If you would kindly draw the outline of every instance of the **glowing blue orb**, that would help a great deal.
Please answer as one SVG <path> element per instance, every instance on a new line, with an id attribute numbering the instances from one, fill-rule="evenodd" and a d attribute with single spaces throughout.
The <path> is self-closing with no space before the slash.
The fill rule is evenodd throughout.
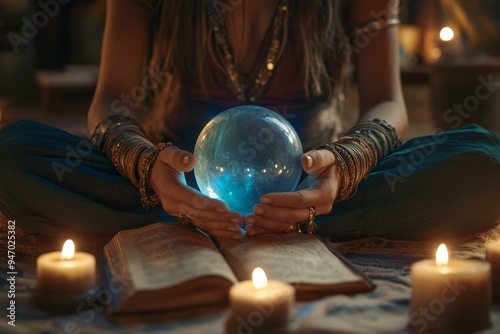
<path id="1" fill-rule="evenodd" d="M 235 211 L 243 215 L 251 213 L 254 205 L 260 202 L 261 195 L 272 192 L 287 192 L 292 191 L 296 188 L 302 172 L 300 158 L 303 151 L 299 137 L 288 121 L 277 113 L 265 108 L 256 106 L 241 106 L 226 110 L 215 117 L 204 127 L 196 142 L 194 153 L 197 158 L 197 163 L 194 169 L 196 181 L 202 193 L 212 198 L 216 198 L 227 204 L 230 210 Z"/>

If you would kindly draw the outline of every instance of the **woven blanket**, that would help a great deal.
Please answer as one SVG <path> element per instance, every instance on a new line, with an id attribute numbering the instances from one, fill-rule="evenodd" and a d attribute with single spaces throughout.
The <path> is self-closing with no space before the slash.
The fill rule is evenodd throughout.
<path id="1" fill-rule="evenodd" d="M 445 242 L 451 258 L 475 258 L 484 259 L 485 244 L 500 240 L 500 219 L 495 226 L 490 230 L 462 237 L 457 239 L 434 241 L 403 241 L 389 240 L 381 238 L 369 238 L 337 243 L 332 243 L 333 247 L 345 256 L 359 268 L 372 277 L 396 281 L 398 280 L 407 281 L 411 264 L 416 261 L 425 258 L 433 258 L 440 242 Z"/>
<path id="2" fill-rule="evenodd" d="M 331 244 L 360 269 L 373 279 L 377 287 L 373 292 L 351 296 L 338 295 L 325 298 L 313 302 L 298 304 L 295 309 L 296 333 L 411 333 L 407 327 L 409 316 L 409 301 L 411 290 L 411 281 L 409 273 L 410 264 L 423 258 L 433 257 L 438 244 L 434 242 L 397 241 L 380 238 L 371 238 L 344 242 L 335 242 Z M 60 249 L 62 241 L 28 233 L 16 226 L 16 264 L 18 271 L 16 286 L 16 327 L 8 325 L 5 317 L 0 323 L 0 333 L 180 333 L 224 333 L 224 325 L 229 312 L 223 311 L 193 318 L 153 322 L 130 318 L 125 322 L 105 318 L 102 310 L 66 316 L 53 316 L 31 306 L 30 295 L 35 283 L 35 266 L 36 256 L 44 252 Z M 465 258 L 484 258 L 484 244 L 500 239 L 500 224 L 497 224 L 493 229 L 458 239 L 446 241 L 452 257 Z M 491 314 L 492 327 L 480 333 L 500 333 L 500 304 L 494 304 Z M 1 260 L 2 274 L 2 292 L 0 299 L 3 308 L 7 303 L 6 260 L 5 255 Z M 97 236 L 81 247 L 88 250 L 97 247 L 101 247 L 109 240 L 110 236 Z M 7 220 L 0 217 L 0 242 L 2 249 L 6 249 L 7 232 Z"/>

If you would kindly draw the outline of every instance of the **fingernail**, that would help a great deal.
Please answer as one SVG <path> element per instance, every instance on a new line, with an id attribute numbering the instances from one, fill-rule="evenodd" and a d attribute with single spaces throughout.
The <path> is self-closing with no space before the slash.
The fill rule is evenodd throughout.
<path id="1" fill-rule="evenodd" d="M 272 202 L 270 198 L 264 197 L 261 199 L 262 204 L 263 203 L 264 203 L 268 204 Z"/>
<path id="2" fill-rule="evenodd" d="M 228 231 L 235 232 L 236 232 L 240 229 L 237 227 L 233 226 L 229 226 L 227 227 Z"/>
<path id="3" fill-rule="evenodd" d="M 223 209 L 225 208 L 220 207 L 216 208 L 216 211 L 219 213 L 223 213 L 227 210 Z"/>
<path id="4" fill-rule="evenodd" d="M 252 218 L 245 218 L 245 222 L 249 224 L 254 224 L 255 222 L 256 221 Z"/>
<path id="5" fill-rule="evenodd" d="M 257 206 L 254 210 L 254 213 L 258 215 L 262 215 L 264 212 L 264 210 L 260 207 Z"/>
<path id="6" fill-rule="evenodd" d="M 236 224 L 239 224 L 241 222 L 240 219 L 236 218 L 232 218 L 231 221 L 232 222 Z"/>
<path id="7" fill-rule="evenodd" d="M 256 234 L 256 233 L 252 228 L 251 230 L 247 230 L 246 232 L 247 236 L 252 236 Z"/>
<path id="8" fill-rule="evenodd" d="M 313 160 L 311 156 L 309 155 L 305 155 L 307 162 L 307 167 L 310 168 L 313 166 Z"/>
<path id="9" fill-rule="evenodd" d="M 182 160 L 183 164 L 187 165 L 188 163 L 189 165 L 190 157 L 189 155 L 185 155 Z"/>
<path id="10" fill-rule="evenodd" d="M 242 237 L 242 235 L 240 234 L 236 235 L 233 235 L 232 238 L 236 240 L 240 240 Z"/>

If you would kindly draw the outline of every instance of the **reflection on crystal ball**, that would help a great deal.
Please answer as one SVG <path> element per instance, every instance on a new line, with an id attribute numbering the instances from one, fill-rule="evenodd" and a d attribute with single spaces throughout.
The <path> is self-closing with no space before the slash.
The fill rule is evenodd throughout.
<path id="1" fill-rule="evenodd" d="M 292 191 L 296 188 L 302 172 L 300 161 L 302 147 L 299 137 L 288 121 L 280 115 L 275 112 L 265 108 L 256 106 L 240 106 L 222 112 L 212 119 L 204 128 L 200 134 L 196 143 L 194 153 L 197 158 L 197 163 L 194 169 L 195 178 L 202 193 L 212 198 L 216 198 L 227 204 L 230 210 L 235 211 L 243 215 L 251 213 L 254 205 L 260 202 L 261 195 L 272 192 L 285 192 Z"/>

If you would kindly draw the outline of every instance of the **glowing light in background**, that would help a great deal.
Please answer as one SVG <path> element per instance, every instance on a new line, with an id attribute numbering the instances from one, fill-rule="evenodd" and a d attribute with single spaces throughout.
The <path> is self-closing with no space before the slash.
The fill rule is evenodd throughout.
<path id="1" fill-rule="evenodd" d="M 454 37 L 454 30 L 449 27 L 443 27 L 440 32 L 439 35 L 442 41 L 451 41 Z"/>
<path id="2" fill-rule="evenodd" d="M 442 50 L 437 47 L 433 47 L 435 48 L 432 48 L 430 52 L 430 56 L 434 59 L 437 59 L 441 57 L 442 55 Z"/>

